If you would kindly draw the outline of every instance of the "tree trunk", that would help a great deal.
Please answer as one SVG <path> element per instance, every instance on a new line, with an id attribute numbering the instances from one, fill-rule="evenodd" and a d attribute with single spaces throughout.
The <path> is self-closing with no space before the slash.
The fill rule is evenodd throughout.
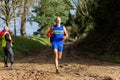
<path id="1" fill-rule="evenodd" d="M 9 16 L 6 21 L 6 25 L 8 28 L 9 31 L 10 29 L 10 23 Z"/>
<path id="2" fill-rule="evenodd" d="M 14 21 L 14 34 L 16 37 L 16 19 L 15 6 L 16 0 L 13 0 L 13 9 Z"/>
<path id="3" fill-rule="evenodd" d="M 25 32 L 26 26 L 26 21 L 27 9 L 27 0 L 24 0 L 24 4 L 23 13 L 21 19 L 21 27 L 20 31 L 22 36 L 26 36 L 26 30 Z"/>
<path id="4" fill-rule="evenodd" d="M 14 16 L 14 34 L 16 37 L 16 18 Z"/>
<path id="5" fill-rule="evenodd" d="M 7 1 L 5 1 L 5 9 L 6 15 L 5 13 L 6 17 L 6 25 L 8 28 L 9 31 L 10 29 L 10 19 L 11 21 L 10 11 L 9 0 Z"/>

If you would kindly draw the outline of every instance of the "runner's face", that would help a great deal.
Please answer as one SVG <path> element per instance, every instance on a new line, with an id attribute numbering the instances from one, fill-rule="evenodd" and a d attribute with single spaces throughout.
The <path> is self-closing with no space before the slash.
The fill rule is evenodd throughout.
<path id="1" fill-rule="evenodd" d="M 55 19 L 56 24 L 60 24 L 61 23 L 61 19 L 60 18 L 56 18 L 56 21 Z"/>

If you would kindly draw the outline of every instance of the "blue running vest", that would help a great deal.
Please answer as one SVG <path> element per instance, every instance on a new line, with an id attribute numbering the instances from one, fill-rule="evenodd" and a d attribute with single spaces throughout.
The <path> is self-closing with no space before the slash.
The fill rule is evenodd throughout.
<path id="1" fill-rule="evenodd" d="M 55 24 L 53 27 L 53 33 L 51 37 L 51 41 L 54 42 L 63 42 L 62 38 L 64 35 L 63 25 L 61 23 L 60 27 L 57 27 Z"/>

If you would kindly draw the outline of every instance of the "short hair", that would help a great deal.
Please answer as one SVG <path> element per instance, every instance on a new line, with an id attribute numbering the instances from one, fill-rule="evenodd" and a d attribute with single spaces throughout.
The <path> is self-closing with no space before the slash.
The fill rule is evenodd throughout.
<path id="1" fill-rule="evenodd" d="M 61 18 L 60 17 L 56 17 L 55 20 L 56 21 L 57 20 L 61 20 Z"/>

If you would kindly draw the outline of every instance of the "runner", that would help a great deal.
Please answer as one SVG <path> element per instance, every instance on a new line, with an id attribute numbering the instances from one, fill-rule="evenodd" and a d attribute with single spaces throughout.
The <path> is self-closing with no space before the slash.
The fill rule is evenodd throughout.
<path id="1" fill-rule="evenodd" d="M 51 40 L 52 47 L 54 54 L 54 60 L 56 69 L 56 73 L 59 73 L 59 69 L 58 64 L 60 58 L 61 60 L 63 49 L 63 47 L 64 39 L 65 41 L 68 36 L 68 33 L 65 27 L 65 25 L 64 27 L 61 23 L 61 19 L 62 18 L 58 17 L 55 19 L 55 23 L 57 23 L 52 27 L 50 29 L 47 34 L 48 37 L 50 37 L 50 42 Z"/>

